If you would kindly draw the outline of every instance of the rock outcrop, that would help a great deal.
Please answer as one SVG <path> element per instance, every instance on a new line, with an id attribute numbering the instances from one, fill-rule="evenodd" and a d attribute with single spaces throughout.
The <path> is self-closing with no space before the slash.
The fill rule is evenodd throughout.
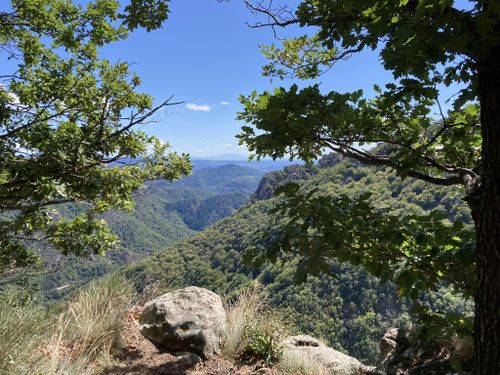
<path id="1" fill-rule="evenodd" d="M 424 342 L 415 338 L 406 330 L 391 328 L 386 333 L 380 342 L 381 362 L 377 369 L 382 373 L 388 375 L 447 375 L 456 374 L 459 367 L 465 369 L 472 368 L 473 346 L 471 338 L 454 338 L 446 345 L 432 341 L 428 342 Z"/>
<path id="2" fill-rule="evenodd" d="M 301 357 L 311 359 L 319 365 L 326 371 L 328 375 L 357 375 L 371 372 L 372 369 L 364 365 L 356 359 L 333 349 L 324 344 L 320 341 L 312 337 L 304 335 L 289 337 L 282 341 L 283 355 Z"/>
<path id="3" fill-rule="evenodd" d="M 188 287 L 161 296 L 147 303 L 144 307 L 139 320 L 141 334 L 151 341 L 159 349 L 173 354 L 187 352 L 194 353 L 205 359 L 217 354 L 220 350 L 221 343 L 226 327 L 226 314 L 220 296 L 206 289 L 195 287 Z"/>

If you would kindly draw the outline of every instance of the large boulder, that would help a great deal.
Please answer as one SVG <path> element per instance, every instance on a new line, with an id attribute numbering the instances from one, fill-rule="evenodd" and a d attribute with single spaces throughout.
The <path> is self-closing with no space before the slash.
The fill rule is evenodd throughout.
<path id="1" fill-rule="evenodd" d="M 304 335 L 288 337 L 281 342 L 284 356 L 294 356 L 298 358 L 302 358 L 306 361 L 312 361 L 315 363 L 330 375 L 357 375 L 367 373 L 373 369 L 364 365 L 356 359 L 333 349 L 324 344 L 320 341 L 312 337 Z"/>
<path id="2" fill-rule="evenodd" d="M 220 350 L 221 341 L 225 333 L 226 327 L 226 316 L 221 297 L 209 290 L 197 287 L 188 287 L 161 296 L 147 303 L 144 307 L 139 319 L 140 329 L 141 334 L 151 341 L 157 348 L 171 353 L 188 352 L 194 353 L 205 359 L 217 354 Z"/>

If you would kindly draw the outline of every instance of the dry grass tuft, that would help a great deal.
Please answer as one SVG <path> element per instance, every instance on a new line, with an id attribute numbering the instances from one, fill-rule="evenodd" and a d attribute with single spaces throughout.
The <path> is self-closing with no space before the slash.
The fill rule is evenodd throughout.
<path id="1" fill-rule="evenodd" d="M 24 374 L 35 373 L 44 354 L 38 350 L 50 336 L 49 330 L 52 322 L 49 315 L 46 310 L 38 306 L 35 302 L 28 298 L 22 290 L 15 288 L 8 288 L 1 291 L 0 303 L 0 374 Z"/>
<path id="2" fill-rule="evenodd" d="M 244 348 L 244 335 L 248 327 L 254 324 L 258 318 L 266 308 L 267 304 L 267 298 L 261 285 L 257 283 L 250 288 L 244 291 L 235 302 L 229 305 L 227 309 L 228 313 L 227 329 L 223 347 L 223 352 L 226 357 L 232 359 L 237 358 Z"/>
<path id="3" fill-rule="evenodd" d="M 328 371 L 315 360 L 313 356 L 309 356 L 297 355 L 293 353 L 285 351 L 282 355 L 280 359 L 279 365 L 280 373 L 284 374 L 297 375 L 327 375 Z"/>
<path id="4" fill-rule="evenodd" d="M 76 358 L 85 357 L 95 359 L 104 355 L 108 356 L 113 354 L 119 349 L 121 325 L 124 318 L 133 305 L 135 297 L 133 287 L 124 277 L 118 274 L 113 274 L 89 285 L 89 286 L 81 291 L 69 302 L 66 312 L 62 314 L 59 324 L 64 339 L 72 348 L 72 355 Z"/>
<path id="5" fill-rule="evenodd" d="M 267 295 L 260 284 L 255 283 L 252 287 L 243 292 L 239 297 L 237 301 L 228 307 L 228 320 L 227 331 L 223 347 L 223 353 L 228 358 L 246 363 L 264 363 L 268 365 L 272 364 L 278 361 L 281 354 L 280 342 L 289 331 L 286 323 L 277 312 L 269 309 Z"/>
<path id="6" fill-rule="evenodd" d="M 34 373 L 76 375 L 89 375 L 100 373 L 102 369 L 113 362 L 113 356 L 120 351 L 122 321 L 137 299 L 131 282 L 118 274 L 113 274 L 88 285 L 62 306 L 62 312 L 56 315 L 30 301 L 19 303 L 20 298 L 13 293 L 5 294 L 0 299 L 0 354 L 0 374 L 30 374 Z"/>

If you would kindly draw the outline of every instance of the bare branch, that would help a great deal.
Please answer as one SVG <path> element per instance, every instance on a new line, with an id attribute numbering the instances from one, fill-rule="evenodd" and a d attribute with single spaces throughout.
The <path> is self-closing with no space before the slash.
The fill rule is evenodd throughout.
<path id="1" fill-rule="evenodd" d="M 259 22 L 252 25 L 248 23 L 247 24 L 250 28 L 273 27 L 285 27 L 299 22 L 299 20 L 293 16 L 293 14 L 287 6 L 282 6 L 277 9 L 272 8 L 273 4 L 272 0 L 268 1 L 268 5 L 266 7 L 263 0 L 256 5 L 251 4 L 250 2 L 245 0 L 244 2 L 246 6 L 252 13 L 257 14 L 264 14 L 269 18 L 269 22 L 263 23 Z"/>
<path id="2" fill-rule="evenodd" d="M 133 126 L 144 123 L 145 120 L 155 114 L 157 111 L 166 106 L 172 106 L 182 104 L 185 102 L 176 102 L 170 103 L 170 101 L 173 97 L 173 95 L 163 102 L 163 103 L 147 112 L 139 116 L 139 114 L 133 115 L 130 119 L 130 123 L 125 126 L 117 131 L 104 138 L 103 137 L 103 142 L 109 139 L 120 135 L 132 128 Z"/>

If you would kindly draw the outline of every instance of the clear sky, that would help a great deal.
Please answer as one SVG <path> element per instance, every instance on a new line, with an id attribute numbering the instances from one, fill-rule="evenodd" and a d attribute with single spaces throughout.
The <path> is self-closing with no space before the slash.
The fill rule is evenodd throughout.
<path id="1" fill-rule="evenodd" d="M 235 120 L 236 114 L 241 108 L 238 99 L 240 94 L 249 94 L 254 90 L 261 91 L 279 86 L 290 86 L 291 80 L 282 81 L 261 76 L 261 68 L 266 62 L 259 49 L 259 44 L 279 43 L 270 28 L 251 29 L 245 23 L 253 23 L 257 20 L 245 6 L 243 0 L 171 0 L 169 18 L 162 29 L 148 33 L 142 30 L 134 31 L 128 39 L 105 47 L 101 54 L 113 62 L 124 60 L 134 63 L 133 69 L 142 79 L 141 91 L 152 94 L 158 104 L 173 95 L 173 100 L 185 102 L 181 105 L 169 107 L 157 116 L 158 123 L 144 126 L 144 130 L 170 143 L 175 151 L 189 152 L 193 156 L 211 156 L 229 153 L 248 154 L 245 148 L 238 147 L 236 135 L 243 124 Z M 367 51 L 340 62 L 318 80 L 323 91 L 337 90 L 341 92 L 363 89 L 368 97 L 373 95 L 373 84 L 383 85 L 392 80 L 392 75 L 381 67 L 377 52 Z M 469 0 L 457 0 L 453 4 L 460 8 L 471 9 Z M 444 90 L 443 98 L 448 98 L 459 90 L 455 87 Z M 292 6 L 300 0 L 292 0 L 285 2 Z M 296 81 L 301 87 L 309 83 Z M 297 34 L 297 29 L 285 31 Z M 0 9 L 7 4 L 0 1 Z M 75 0 L 84 4 L 89 0 Z M 305 30 L 298 30 L 301 36 Z"/>
<path id="2" fill-rule="evenodd" d="M 134 63 L 133 69 L 141 76 L 143 83 L 142 90 L 153 95 L 158 103 L 174 94 L 174 100 L 185 101 L 182 105 L 170 107 L 159 116 L 159 123 L 147 126 L 143 129 L 169 142 L 175 150 L 187 152 L 194 156 L 207 156 L 228 153 L 244 153 L 245 149 L 239 148 L 235 136 L 243 124 L 235 120 L 236 112 L 242 108 L 238 100 L 239 94 L 248 94 L 254 90 L 272 89 L 276 86 L 288 86 L 291 82 L 261 77 L 261 66 L 266 62 L 259 50 L 259 44 L 269 44 L 276 41 L 270 29 L 251 29 L 244 23 L 256 21 L 254 17 L 245 7 L 242 0 L 232 0 L 228 2 L 219 2 L 215 0 L 172 0 L 170 17 L 162 29 L 151 32 L 136 31 L 127 40 L 108 46 L 102 54 L 112 61 L 125 60 Z M 373 83 L 385 83 L 392 77 L 380 67 L 376 54 L 364 53 L 345 62 L 338 63 L 331 71 L 320 79 L 323 90 L 354 90 L 362 88 L 370 92 Z"/>

